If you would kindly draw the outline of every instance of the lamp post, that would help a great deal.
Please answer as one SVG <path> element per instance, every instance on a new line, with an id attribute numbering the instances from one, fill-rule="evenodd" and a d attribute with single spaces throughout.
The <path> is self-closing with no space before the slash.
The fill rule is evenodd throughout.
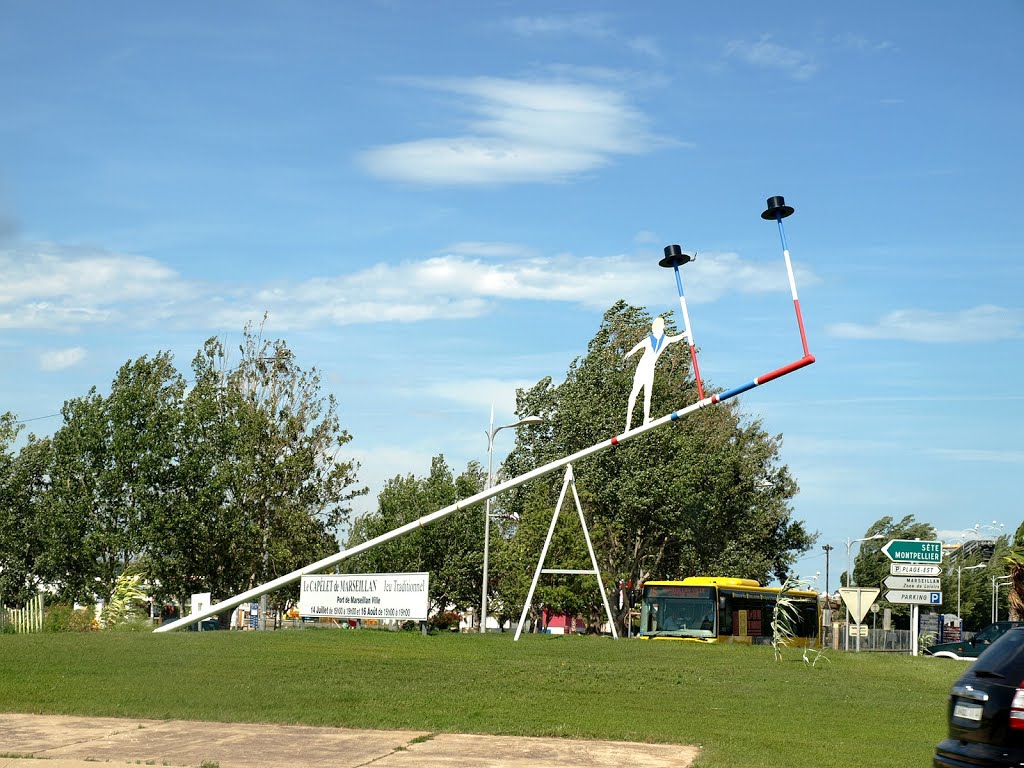
<path id="1" fill-rule="evenodd" d="M 491 497 L 487 497 L 485 508 L 485 523 L 483 557 L 482 595 L 481 602 L 480 629 L 481 634 L 486 632 L 489 549 L 489 525 L 491 517 Z M 534 425 L 543 423 L 543 418 L 536 416 L 529 416 L 511 424 L 494 427 L 494 410 L 492 405 L 489 429 L 486 434 L 488 439 L 488 472 L 486 486 L 487 491 L 491 488 L 493 471 L 493 444 L 495 435 L 502 429 L 519 427 L 525 425 Z"/>
<path id="2" fill-rule="evenodd" d="M 885 538 L 882 534 L 876 534 L 872 536 L 856 539 L 848 539 L 846 544 L 848 565 L 847 572 L 847 586 L 850 587 L 854 586 L 853 581 L 853 575 L 851 557 L 851 549 L 853 544 L 873 540 Z M 849 607 L 846 605 L 846 631 L 845 650 L 849 651 Z M 858 649 L 860 637 L 858 631 Z"/>
<path id="3" fill-rule="evenodd" d="M 992 606 L 991 619 L 992 623 L 998 622 L 998 591 L 1001 586 L 1005 584 L 1009 584 L 1012 580 L 1012 576 L 1007 575 L 1003 576 L 992 576 Z"/>

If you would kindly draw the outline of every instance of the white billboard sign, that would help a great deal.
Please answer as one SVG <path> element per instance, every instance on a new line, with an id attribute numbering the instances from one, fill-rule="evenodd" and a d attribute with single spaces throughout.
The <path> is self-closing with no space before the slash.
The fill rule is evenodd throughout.
<path id="1" fill-rule="evenodd" d="M 356 619 L 407 620 L 426 620 L 428 616 L 429 573 L 388 573 L 384 574 L 321 574 L 301 577 L 299 612 L 302 617 L 327 617 Z"/>

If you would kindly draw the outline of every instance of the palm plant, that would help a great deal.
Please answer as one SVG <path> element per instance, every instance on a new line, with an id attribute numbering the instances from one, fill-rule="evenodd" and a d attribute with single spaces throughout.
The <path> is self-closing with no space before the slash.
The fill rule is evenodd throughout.
<path id="1" fill-rule="evenodd" d="M 1010 587 L 1008 597 L 1010 620 L 1024 620 L 1024 548 L 1014 548 L 1004 560 L 1008 567 L 1008 574 L 1011 578 Z"/>
<path id="2" fill-rule="evenodd" d="M 798 618 L 799 606 L 798 599 L 791 594 L 794 590 L 811 588 L 811 582 L 791 578 L 787 578 L 781 588 L 776 600 L 771 623 L 773 655 L 776 661 L 781 661 L 784 649 L 788 646 L 796 635 L 796 625 Z M 803 654 L 803 661 L 814 666 L 823 655 L 824 651 L 820 649 L 815 650 L 805 646 Z M 810 658 L 813 653 L 815 659 Z"/>
<path id="3" fill-rule="evenodd" d="M 104 629 L 108 629 L 116 625 L 128 622 L 138 611 L 137 603 L 147 600 L 147 595 L 141 584 L 143 578 L 143 574 L 126 569 L 117 579 L 113 593 L 109 601 L 104 607 L 102 615 L 102 624 Z"/>

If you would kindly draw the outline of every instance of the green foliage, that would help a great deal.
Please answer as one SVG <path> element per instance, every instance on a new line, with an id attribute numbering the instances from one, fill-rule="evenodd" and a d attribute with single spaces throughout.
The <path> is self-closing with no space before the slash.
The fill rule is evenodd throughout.
<path id="1" fill-rule="evenodd" d="M 43 623 L 43 631 L 48 632 L 87 632 L 94 631 L 99 628 L 95 621 L 95 614 L 92 607 L 76 610 L 71 603 L 56 603 L 47 606 Z"/>
<path id="2" fill-rule="evenodd" d="M 462 619 L 462 615 L 455 611 L 442 611 L 431 616 L 428 621 L 430 628 L 437 631 L 446 631 L 457 630 Z"/>
<path id="3" fill-rule="evenodd" d="M 19 431 L 19 426 L 11 413 L 0 415 L 0 597 L 9 604 L 23 604 L 38 592 L 43 580 L 41 561 L 44 555 L 43 528 L 44 520 L 40 510 L 40 499 L 48 486 L 51 449 L 50 441 L 29 435 L 26 443 L 16 455 L 10 454 L 10 448 Z"/>
<path id="4" fill-rule="evenodd" d="M 143 574 L 126 570 L 117 579 L 114 590 L 109 600 L 105 605 L 102 614 L 102 625 L 104 629 L 110 629 L 118 626 L 132 623 L 139 615 L 140 608 L 139 603 L 147 600 L 147 594 L 142 585 Z"/>
<path id="5" fill-rule="evenodd" d="M 211 338 L 193 360 L 194 385 L 189 389 L 166 351 L 127 362 L 117 372 L 106 396 L 93 387 L 86 395 L 65 402 L 62 427 L 48 441 L 30 437 L 16 457 L 9 451 L 18 429 L 12 414 L 0 415 L 0 592 L 8 602 L 33 594 L 43 582 L 64 602 L 112 601 L 120 577 L 134 567 L 144 566 L 160 600 L 186 601 L 192 592 L 211 592 L 219 600 L 337 551 L 336 527 L 347 520 L 352 499 L 366 490 L 355 488 L 356 464 L 339 456 L 351 438 L 341 427 L 335 399 L 321 395 L 319 373 L 302 370 L 284 341 L 266 341 L 250 326 L 245 329 L 239 364 L 231 369 L 221 342 Z M 273 595 L 275 608 L 283 609 L 298 595 L 296 586 Z"/>

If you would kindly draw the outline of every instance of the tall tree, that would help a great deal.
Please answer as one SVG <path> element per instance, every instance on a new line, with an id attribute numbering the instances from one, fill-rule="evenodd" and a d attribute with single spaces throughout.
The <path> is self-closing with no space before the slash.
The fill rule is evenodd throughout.
<path id="1" fill-rule="evenodd" d="M 785 578 L 797 556 L 815 540 L 792 515 L 790 501 L 798 489 L 786 466 L 779 464 L 781 437 L 765 434 L 760 420 L 744 417 L 735 401 L 696 412 L 667 428 L 645 433 L 620 446 L 580 461 L 575 468 L 579 493 L 602 561 L 602 571 L 613 585 L 620 580 L 637 583 L 655 577 L 675 578 L 693 574 L 729 575 L 759 579 Z M 517 395 L 517 414 L 535 413 L 546 418 L 543 426 L 518 430 L 516 447 L 505 462 L 505 473 L 514 477 L 540 464 L 571 454 L 622 432 L 636 362 L 626 354 L 651 334 L 652 320 L 648 312 L 620 301 L 607 311 L 586 355 L 571 362 L 563 383 L 555 387 L 548 378 Z M 651 413 L 656 416 L 692 403 L 698 398 L 685 345 L 673 344 L 662 353 L 655 373 Z M 504 506 L 521 519 L 534 488 L 522 487 L 506 495 Z M 546 488 L 549 509 L 560 491 L 561 475 L 536 481 Z M 624 605 L 618 616 L 622 623 L 629 608 Z"/>
<path id="2" fill-rule="evenodd" d="M 147 553 L 146 529 L 148 520 L 168 513 L 172 507 L 179 405 L 186 384 L 174 368 L 170 354 L 160 352 L 151 359 L 145 356 L 122 365 L 112 383 L 109 396 L 103 397 L 94 386 L 86 396 L 66 402 L 63 409 L 64 424 L 54 436 L 50 486 L 44 500 L 47 548 L 46 576 L 65 598 L 86 601 L 109 598 L 121 573 Z"/>
<path id="3" fill-rule="evenodd" d="M 15 605 L 25 603 L 42 585 L 42 560 L 45 554 L 40 499 L 48 484 L 50 464 L 52 455 L 50 441 L 29 435 L 26 443 L 16 455 L 12 453 L 12 444 L 20 429 L 12 413 L 0 414 L 0 602 Z"/>
<path id="4" fill-rule="evenodd" d="M 177 472 L 179 496 L 174 513 L 153 521 L 150 538 L 153 543 L 153 572 L 171 594 L 182 596 L 194 591 L 210 591 L 217 600 L 267 581 L 337 551 L 336 529 L 349 518 L 352 499 L 366 491 L 355 486 L 357 464 L 340 454 L 352 437 L 341 427 L 335 398 L 322 396 L 319 372 L 303 370 L 283 340 L 267 341 L 251 325 L 245 329 L 239 364 L 228 369 L 228 356 L 220 340 L 210 338 L 193 361 L 195 384 L 184 403 Z M 292 589 L 279 598 L 282 605 L 295 596 Z"/>

